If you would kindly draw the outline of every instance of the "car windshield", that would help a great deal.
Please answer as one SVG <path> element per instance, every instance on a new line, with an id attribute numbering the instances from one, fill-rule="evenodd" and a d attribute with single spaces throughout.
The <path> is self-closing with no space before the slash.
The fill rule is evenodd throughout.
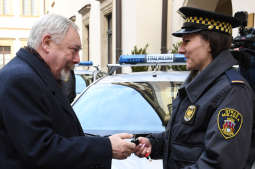
<path id="1" fill-rule="evenodd" d="M 73 106 L 75 112 L 80 121 L 84 131 L 91 134 L 107 135 L 122 132 L 137 133 L 160 132 L 165 130 L 165 129 L 159 116 L 149 101 L 148 97 L 144 97 L 145 95 L 140 92 L 133 86 L 128 85 L 119 83 L 119 84 L 108 83 L 106 84 L 97 84 L 90 87 L 86 91 L 77 101 Z M 148 95 L 152 95 L 151 91 Z"/>

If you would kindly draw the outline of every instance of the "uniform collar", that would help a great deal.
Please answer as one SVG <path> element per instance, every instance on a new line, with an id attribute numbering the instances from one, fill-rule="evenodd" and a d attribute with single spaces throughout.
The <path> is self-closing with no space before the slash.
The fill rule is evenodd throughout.
<path id="1" fill-rule="evenodd" d="M 228 50 L 224 50 L 201 72 L 196 76 L 194 78 L 191 82 L 185 82 L 184 87 L 187 94 L 191 102 L 191 103 L 195 103 L 197 100 L 202 94 L 215 80 L 217 78 L 223 73 L 234 65 L 237 64 L 237 60 L 235 59 L 234 58 Z"/>

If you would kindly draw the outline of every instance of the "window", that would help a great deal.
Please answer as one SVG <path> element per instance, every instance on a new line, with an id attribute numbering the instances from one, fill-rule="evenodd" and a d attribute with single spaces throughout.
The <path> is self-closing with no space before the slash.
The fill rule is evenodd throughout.
<path id="1" fill-rule="evenodd" d="M 37 0 L 22 0 L 22 15 L 25 16 L 39 16 L 39 1 Z"/>
<path id="2" fill-rule="evenodd" d="M 255 19 L 254 15 L 255 17 L 255 14 L 254 13 L 250 13 L 249 15 L 248 13 L 248 20 L 247 27 L 251 28 L 255 26 L 254 23 Z"/>
<path id="3" fill-rule="evenodd" d="M 0 15 L 11 15 L 12 13 L 12 0 L 0 0 Z"/>
<path id="4" fill-rule="evenodd" d="M 108 24 L 107 33 L 107 44 L 108 48 L 107 46 L 108 53 L 107 56 L 108 54 L 108 64 L 111 64 L 112 62 L 112 15 L 110 12 L 110 14 L 106 16 L 107 20 L 107 26 Z"/>
<path id="5" fill-rule="evenodd" d="M 87 37 L 86 43 L 87 45 L 87 54 L 88 58 L 87 56 L 88 62 L 90 59 L 90 55 L 89 51 L 90 53 L 89 48 L 89 36 L 90 32 L 89 25 L 84 26 L 86 27 Z"/>
<path id="6" fill-rule="evenodd" d="M 0 46 L 0 68 L 4 66 L 6 64 L 11 60 L 11 47 L 9 46 Z"/>

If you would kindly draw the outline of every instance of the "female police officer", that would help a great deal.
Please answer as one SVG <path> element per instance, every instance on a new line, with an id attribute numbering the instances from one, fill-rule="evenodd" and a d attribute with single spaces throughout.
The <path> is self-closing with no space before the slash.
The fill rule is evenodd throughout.
<path id="1" fill-rule="evenodd" d="M 138 138 L 140 143 L 136 148 L 136 155 L 143 157 L 150 152 L 152 158 L 157 159 L 163 158 L 163 163 L 164 169 L 229 169 L 243 169 L 248 156 L 251 137 L 253 112 L 253 97 L 252 90 L 246 81 L 233 67 L 237 62 L 228 50 L 230 48 L 232 39 L 231 35 L 233 27 L 237 26 L 237 21 L 232 17 L 189 7 L 183 7 L 178 10 L 185 19 L 182 29 L 172 35 L 182 38 L 183 42 L 179 48 L 179 53 L 184 54 L 187 59 L 187 69 L 192 71 L 182 87 L 179 89 L 177 98 L 173 101 L 173 108 L 172 115 L 165 132 L 156 134 L 152 134 L 146 138 L 142 137 Z"/>

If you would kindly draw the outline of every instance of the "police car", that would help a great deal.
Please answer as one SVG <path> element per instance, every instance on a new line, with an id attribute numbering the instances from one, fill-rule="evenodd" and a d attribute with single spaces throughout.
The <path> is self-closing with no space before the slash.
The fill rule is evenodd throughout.
<path id="1" fill-rule="evenodd" d="M 136 136 L 145 135 L 151 133 L 164 131 L 167 123 L 171 116 L 171 109 L 172 101 L 175 97 L 178 89 L 183 83 L 189 72 L 183 71 L 174 71 L 166 72 L 155 70 L 144 72 L 139 72 L 120 74 L 115 74 L 114 70 L 123 67 L 151 65 L 155 68 L 159 65 L 172 65 L 175 60 L 176 64 L 182 64 L 176 56 L 173 60 L 173 55 L 157 55 L 157 57 L 145 55 L 144 56 L 138 55 L 140 56 L 121 56 L 119 60 L 120 64 L 110 65 L 110 73 L 111 75 L 100 78 L 87 87 L 76 100 L 72 104 L 74 110 L 81 124 L 85 134 L 93 135 L 108 136 L 117 133 L 125 132 L 135 134 Z M 162 168 L 162 160 L 154 160 L 151 162 L 144 158 L 139 158 L 132 154 L 130 157 L 124 160 L 112 160 L 112 169 L 149 169 Z"/>
<path id="2" fill-rule="evenodd" d="M 94 66 L 92 61 L 83 61 L 81 62 L 75 66 L 74 75 L 75 73 L 75 83 L 76 95 L 78 95 L 88 86 L 97 79 L 101 78 L 102 77 L 107 75 L 108 74 L 104 72 L 99 70 L 98 66 Z M 85 69 L 83 68 L 88 68 L 89 66 L 91 69 Z"/>

